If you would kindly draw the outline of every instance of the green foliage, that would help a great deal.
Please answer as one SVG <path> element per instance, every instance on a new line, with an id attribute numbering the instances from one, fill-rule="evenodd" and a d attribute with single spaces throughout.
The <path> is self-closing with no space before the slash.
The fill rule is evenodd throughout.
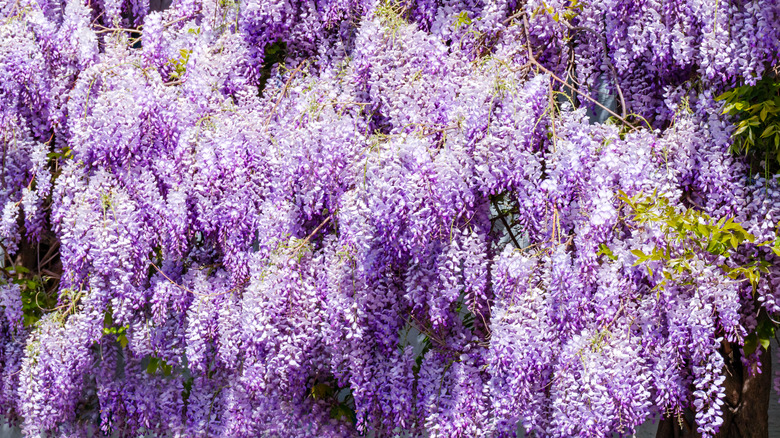
<path id="1" fill-rule="evenodd" d="M 287 49 L 287 43 L 281 40 L 278 40 L 272 44 L 266 46 L 264 50 L 264 63 L 274 64 L 282 61 L 286 55 Z"/>
<path id="2" fill-rule="evenodd" d="M 37 275 L 33 275 L 29 269 L 21 265 L 12 265 L 2 268 L 4 275 L 8 280 L 0 280 L 3 284 L 12 283 L 18 285 L 21 292 L 21 296 L 23 316 L 23 324 L 27 327 L 33 326 L 46 313 L 57 307 L 57 299 L 54 295 L 47 293 L 45 285 L 49 278 Z"/>
<path id="3" fill-rule="evenodd" d="M 167 63 L 172 66 L 173 70 L 170 74 L 171 79 L 181 79 L 186 71 L 186 66 L 189 60 L 189 57 L 193 50 L 184 49 L 180 49 L 180 57 L 171 59 Z"/>
<path id="4" fill-rule="evenodd" d="M 258 85 L 259 94 L 261 97 L 271 75 L 271 71 L 274 65 L 281 65 L 284 61 L 287 55 L 287 45 L 285 41 L 279 40 L 265 46 L 264 51 L 264 58 Z"/>
<path id="5" fill-rule="evenodd" d="M 117 341 L 123 349 L 127 347 L 128 341 L 126 334 L 129 324 L 121 327 L 116 327 L 113 323 L 112 313 L 111 310 L 107 310 L 104 316 L 104 323 L 103 334 L 106 335 L 116 336 Z"/>
<path id="6" fill-rule="evenodd" d="M 597 256 L 604 255 L 608 258 L 613 261 L 617 260 L 617 256 L 615 256 L 611 249 L 607 247 L 603 242 L 599 246 L 599 251 L 597 252 Z"/>
<path id="7" fill-rule="evenodd" d="M 570 0 L 562 10 L 563 20 L 570 21 L 579 15 L 583 10 L 585 5 L 578 0 Z M 533 12 L 532 17 L 540 13 L 545 13 L 551 15 L 554 21 L 559 22 L 561 19 L 561 15 L 554 7 L 547 5 L 547 2 L 542 1 L 540 6 Z"/>
<path id="8" fill-rule="evenodd" d="M 168 364 L 164 359 L 153 356 L 149 356 L 149 361 L 147 365 L 146 370 L 148 374 L 154 374 L 158 371 L 164 376 L 171 376 L 173 371 L 173 366 Z"/>
<path id="9" fill-rule="evenodd" d="M 454 27 L 456 30 L 463 26 L 467 26 L 472 24 L 472 20 L 469 16 L 467 11 L 463 11 L 458 15 L 454 24 Z"/>
<path id="10" fill-rule="evenodd" d="M 393 44 L 396 42 L 396 37 L 399 30 L 405 26 L 409 25 L 409 14 L 410 10 L 408 2 L 404 2 L 399 0 L 384 0 L 379 3 L 375 10 L 375 14 L 380 20 L 381 24 L 389 30 L 387 36 Z"/>
<path id="11" fill-rule="evenodd" d="M 762 313 L 762 317 L 759 320 L 756 330 L 748 335 L 745 339 L 743 350 L 746 355 L 750 355 L 755 352 L 759 345 L 768 351 L 771 340 L 775 337 L 776 327 L 775 323 L 772 321 Z"/>
<path id="12" fill-rule="evenodd" d="M 216 7 L 214 13 L 215 29 L 219 35 L 227 32 L 233 33 L 237 32 L 241 5 L 241 2 L 237 0 L 216 0 Z M 193 33 L 198 35 L 202 32 L 199 26 L 193 29 L 188 29 L 188 33 Z"/>
<path id="13" fill-rule="evenodd" d="M 661 269 L 661 281 L 656 285 L 656 289 L 664 289 L 670 284 L 692 284 L 700 268 L 695 264 L 705 263 L 716 266 L 729 278 L 735 281 L 748 281 L 753 287 L 754 293 L 762 274 L 768 273 L 769 261 L 754 257 L 746 263 L 737 262 L 734 255 L 741 246 L 748 245 L 765 248 L 780 256 L 780 238 L 776 237 L 773 241 L 757 242 L 754 236 L 732 218 L 723 217 L 717 220 L 694 208 L 679 209 L 670 204 L 669 200 L 654 193 L 651 197 L 641 193 L 629 198 L 622 190 L 617 197 L 630 211 L 630 218 L 641 226 L 660 227 L 665 237 L 666 245 L 655 245 L 649 255 L 637 248 L 630 252 L 638 258 L 633 266 L 644 265 L 652 277 L 651 262 L 659 262 Z M 777 326 L 767 315 L 762 315 L 757 328 L 744 339 L 744 350 L 749 356 L 759 345 L 767 349 Z M 612 258 L 612 251 L 602 243 L 599 254 Z M 672 247 L 672 243 L 682 243 Z"/>
<path id="14" fill-rule="evenodd" d="M 73 159 L 73 152 L 71 148 L 65 145 L 60 152 L 51 152 L 47 154 L 47 157 L 55 162 L 60 159 Z"/>
<path id="15" fill-rule="evenodd" d="M 383 24 L 389 28 L 392 32 L 393 38 L 399 28 L 409 23 L 407 22 L 405 17 L 407 13 L 407 6 L 399 0 L 387 0 L 382 2 L 377 6 L 376 11 L 377 16 L 381 19 Z"/>
<path id="16" fill-rule="evenodd" d="M 665 198 L 657 195 L 647 196 L 641 193 L 629 198 L 622 190 L 617 198 L 630 208 L 634 220 L 641 224 L 651 224 L 660 228 L 669 242 L 684 243 L 676 251 L 668 246 L 662 247 L 655 246 L 649 255 L 638 249 L 631 251 L 637 258 L 636 265 L 651 261 L 663 261 L 665 266 L 663 273 L 665 280 L 658 286 L 662 287 L 668 281 L 683 273 L 692 274 L 696 271 L 692 263 L 699 258 L 698 254 L 707 253 L 718 256 L 723 256 L 729 261 L 735 251 L 744 243 L 755 243 L 755 237 L 731 218 L 721 218 L 717 221 L 705 213 L 692 208 L 688 208 L 680 212 Z M 762 271 L 766 271 L 766 266 L 756 261 L 749 265 L 735 267 L 724 264 L 718 265 L 731 279 L 745 278 L 755 287 Z M 757 245 L 766 245 L 768 241 Z"/>
<path id="17" fill-rule="evenodd" d="M 330 379 L 327 381 L 316 381 L 309 390 L 309 396 L 316 400 L 329 402 L 331 406 L 329 414 L 330 418 L 336 420 L 340 420 L 345 419 L 351 422 L 353 425 L 357 423 L 357 416 L 355 410 L 354 399 L 349 387 L 342 388 L 337 386 L 334 379 Z"/>
<path id="18" fill-rule="evenodd" d="M 344 419 L 349 421 L 353 424 L 357 424 L 357 419 L 356 414 L 354 410 L 350 405 L 349 401 L 352 399 L 352 395 L 350 393 L 345 401 L 341 402 L 331 407 L 330 414 L 330 418 L 333 419 L 340 420 Z"/>
<path id="19" fill-rule="evenodd" d="M 666 198 L 657 195 L 647 196 L 641 193 L 629 198 L 622 190 L 618 198 L 630 207 L 634 219 L 640 224 L 655 223 L 659 225 L 666 236 L 678 241 L 689 240 L 700 250 L 706 251 L 712 254 L 729 256 L 731 250 L 735 250 L 744 242 L 754 242 L 755 238 L 731 218 L 722 218 L 716 221 L 707 214 L 689 207 L 680 213 Z"/>
<path id="20" fill-rule="evenodd" d="M 747 155 L 753 165 L 765 159 L 765 171 L 773 173 L 780 168 L 780 122 L 780 79 L 773 77 L 768 77 L 759 81 L 753 86 L 740 86 L 722 94 L 716 98 L 725 102 L 722 112 L 736 118 L 736 129 L 732 135 L 734 140 L 731 149 L 734 153 Z"/>

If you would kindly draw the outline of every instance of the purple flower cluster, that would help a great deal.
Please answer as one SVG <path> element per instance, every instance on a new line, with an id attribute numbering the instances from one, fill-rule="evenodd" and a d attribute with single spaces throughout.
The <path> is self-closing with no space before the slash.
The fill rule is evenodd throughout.
<path id="1" fill-rule="evenodd" d="M 678 255 L 687 243 L 630 218 L 615 194 L 657 193 L 679 210 L 693 206 L 714 217 L 734 216 L 760 240 L 774 240 L 780 212 L 779 178 L 745 176 L 746 167 L 728 152 L 733 127 L 713 98 L 726 83 L 751 82 L 779 60 L 780 3 L 774 1 L 714 2 L 704 0 L 564 2 L 337 0 L 292 2 L 175 0 L 167 11 L 150 11 L 147 0 L 22 0 L 0 4 L 0 140 L 3 144 L 0 233 L 6 274 L 0 284 L 0 416 L 22 425 L 25 435 L 86 436 L 97 431 L 118 435 L 340 437 L 364 434 L 463 437 L 516 436 L 519 425 L 541 437 L 628 435 L 650 416 L 694 410 L 699 433 L 713 436 L 722 422 L 723 342 L 740 346 L 756 326 L 755 305 L 776 316 L 780 311 L 780 266 L 777 256 L 754 245 L 733 255 L 739 263 L 760 257 L 771 263 L 755 290 L 717 268 L 727 262 L 701 250 L 689 261 L 694 270 L 665 281 L 658 260 L 637 266 L 634 250 L 650 252 L 656 244 Z M 40 244 L 48 233 L 56 237 L 61 265 L 56 304 L 32 324 L 23 323 L 35 296 L 9 264 L 21 263 L 23 247 Z M 641 115 L 625 123 L 591 123 L 603 90 L 622 101 L 613 111 Z M 283 62 L 272 62 L 271 50 L 284 50 Z"/>

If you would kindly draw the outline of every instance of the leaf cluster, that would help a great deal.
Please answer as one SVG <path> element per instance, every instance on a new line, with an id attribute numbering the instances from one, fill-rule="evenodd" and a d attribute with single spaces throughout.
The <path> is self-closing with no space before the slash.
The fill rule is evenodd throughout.
<path id="1" fill-rule="evenodd" d="M 585 5 L 578 0 L 570 0 L 564 7 L 562 11 L 562 17 L 560 12 L 556 11 L 554 7 L 547 5 L 547 2 L 542 1 L 540 6 L 535 9 L 532 15 L 532 18 L 539 13 L 545 13 L 551 15 L 553 20 L 556 22 L 560 22 L 562 18 L 567 22 L 572 20 L 578 16 L 584 9 Z"/>
<path id="2" fill-rule="evenodd" d="M 192 50 L 186 49 L 180 49 L 180 54 L 179 58 L 173 58 L 168 61 L 168 64 L 171 65 L 172 69 L 170 76 L 173 79 L 181 79 L 184 75 L 186 71 L 186 67 L 188 63 L 190 54 L 192 53 Z"/>
<path id="3" fill-rule="evenodd" d="M 308 396 L 318 401 L 327 401 L 330 405 L 329 415 L 331 419 L 338 420 L 345 419 L 352 423 L 353 425 L 357 423 L 357 415 L 355 409 L 355 403 L 350 386 L 340 387 L 335 380 L 331 378 L 326 381 L 318 381 L 309 388 L 308 392 Z"/>
<path id="4" fill-rule="evenodd" d="M 724 106 L 722 112 L 736 118 L 736 129 L 732 135 L 734 141 L 731 147 L 733 153 L 747 155 L 752 165 L 764 160 L 764 164 L 766 172 L 774 172 L 780 169 L 780 79 L 775 77 L 768 77 L 759 81 L 753 86 L 748 85 L 737 87 L 720 95 L 715 99 L 724 101 Z"/>
<path id="5" fill-rule="evenodd" d="M 405 25 L 409 24 L 408 17 L 410 9 L 406 3 L 398 0 L 387 0 L 382 2 L 377 6 L 376 11 L 377 16 L 381 19 L 383 25 L 387 27 L 391 32 L 391 40 L 395 41 L 398 30 Z"/>
<path id="6" fill-rule="evenodd" d="M 717 220 L 703 212 L 692 208 L 680 209 L 672 205 L 668 199 L 655 193 L 651 197 L 640 193 L 630 197 L 621 191 L 617 197 L 630 211 L 631 219 L 641 226 L 659 227 L 663 233 L 665 244 L 655 244 L 650 254 L 636 248 L 630 252 L 637 257 L 634 266 L 644 265 L 652 277 L 651 262 L 658 262 L 661 267 L 661 281 L 654 287 L 662 290 L 670 284 L 689 284 L 701 269 L 694 264 L 703 262 L 711 266 L 716 266 L 730 279 L 736 281 L 748 281 L 755 291 L 762 274 L 768 274 L 769 262 L 762 258 L 750 257 L 747 262 L 740 262 L 736 256 L 743 245 L 750 245 L 767 249 L 780 257 L 780 238 L 763 242 L 756 242 L 756 238 L 732 218 L 723 217 Z M 757 329 L 744 340 L 744 351 L 748 355 L 755 351 L 757 344 L 767 348 L 776 326 L 770 318 L 760 319 Z M 599 253 L 616 260 L 611 250 L 602 243 Z"/>
<path id="7" fill-rule="evenodd" d="M 106 335 L 116 336 L 116 340 L 120 345 L 122 349 L 126 348 L 128 344 L 128 339 L 126 335 L 127 330 L 129 329 L 129 324 L 118 328 L 113 321 L 112 313 L 110 310 L 105 312 L 104 319 L 104 323 L 103 334 Z"/>
<path id="8" fill-rule="evenodd" d="M 767 351 L 769 350 L 770 342 L 775 336 L 777 326 L 772 320 L 764 316 L 759 319 L 756 330 L 752 332 L 745 338 L 743 348 L 745 355 L 750 356 L 757 350 L 759 345 Z"/>
<path id="9" fill-rule="evenodd" d="M 23 323 L 25 327 L 33 326 L 44 314 L 57 307 L 57 295 L 47 290 L 47 283 L 50 279 L 44 276 L 33 275 L 31 271 L 21 264 L 5 266 L 2 270 L 6 278 L 0 281 L 4 284 L 11 283 L 19 286 L 21 292 L 21 296 L 23 316 Z"/>

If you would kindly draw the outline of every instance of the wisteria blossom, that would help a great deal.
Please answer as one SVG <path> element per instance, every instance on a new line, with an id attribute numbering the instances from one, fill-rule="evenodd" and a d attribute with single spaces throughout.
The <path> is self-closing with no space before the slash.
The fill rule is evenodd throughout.
<path id="1" fill-rule="evenodd" d="M 3 145 L 0 232 L 4 272 L 0 286 L 0 419 L 20 426 L 25 436 L 108 436 L 343 437 L 356 436 L 515 437 L 522 428 L 541 437 L 630 435 L 647 419 L 691 414 L 701 436 L 714 436 L 723 422 L 724 344 L 739 351 L 758 328 L 757 312 L 780 316 L 780 259 L 758 243 L 776 240 L 780 206 L 780 178 L 753 174 L 742 159 L 729 153 L 734 125 L 715 97 L 732 86 L 754 83 L 780 64 L 780 1 L 573 1 L 333 0 L 313 1 L 238 0 L 153 2 L 138 0 L 0 0 L 0 136 Z M 676 212 L 694 209 L 713 218 L 733 218 L 756 239 L 723 256 L 697 248 L 630 214 L 619 195 L 664 198 Z M 689 269 L 667 278 L 660 260 L 637 260 L 662 246 L 669 256 L 686 253 Z M 724 271 L 758 260 L 765 262 L 761 279 L 753 285 Z M 753 367 L 767 351 L 758 349 L 742 358 Z"/>

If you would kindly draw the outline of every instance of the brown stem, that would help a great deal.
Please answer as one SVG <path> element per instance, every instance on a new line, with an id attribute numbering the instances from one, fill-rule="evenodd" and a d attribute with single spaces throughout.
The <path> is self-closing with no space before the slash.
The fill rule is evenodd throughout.
<path id="1" fill-rule="evenodd" d="M 165 278 L 171 283 L 176 286 L 187 292 L 197 296 L 204 297 L 204 295 L 198 293 L 190 290 L 174 281 L 161 270 L 155 263 L 150 261 L 151 266 L 152 266 Z"/>
<path id="2" fill-rule="evenodd" d="M 500 219 L 511 239 L 513 243 L 517 249 L 521 249 L 520 245 L 513 234 L 510 226 L 506 220 L 499 207 L 496 201 L 492 200 L 493 205 L 496 209 Z"/>
<path id="3" fill-rule="evenodd" d="M 3 140 L 2 163 L 2 185 L 3 189 L 7 189 L 7 184 L 5 175 L 6 167 L 6 161 L 8 142 L 7 143 L 5 136 L 5 132 L 3 135 Z"/>
<path id="4" fill-rule="evenodd" d="M 305 246 L 322 227 L 326 225 L 330 220 L 332 216 L 328 216 L 325 220 L 316 227 L 314 231 L 313 231 L 302 241 L 296 246 L 293 252 L 295 253 L 296 252 Z"/>
<path id="5" fill-rule="evenodd" d="M 282 89 L 279 96 L 270 112 L 268 117 L 263 126 L 267 128 L 278 106 L 286 93 L 287 89 L 297 73 L 301 71 L 308 65 L 308 61 L 304 61 L 299 67 L 292 71 L 292 72 Z"/>
<path id="6" fill-rule="evenodd" d="M 59 240 L 55 240 L 55 241 L 50 247 L 45 255 L 44 254 L 43 260 L 40 264 L 41 266 L 45 266 L 55 258 L 59 254 L 57 250 L 59 248 L 60 244 Z"/>
<path id="7" fill-rule="evenodd" d="M 549 87 L 549 93 L 548 95 L 549 101 L 550 119 L 551 123 L 552 139 L 553 153 L 555 153 L 557 148 L 557 142 L 555 128 L 555 108 L 554 104 L 553 95 L 552 82 L 548 83 Z"/>
<path id="8" fill-rule="evenodd" d="M 595 30 L 584 26 L 573 27 L 564 21 L 563 24 L 575 33 L 580 32 L 590 32 L 598 38 L 602 46 L 604 53 L 604 58 L 613 76 L 617 92 L 620 100 L 622 117 L 627 118 L 627 109 L 623 93 L 619 83 L 619 77 L 617 71 L 608 55 L 608 48 L 605 37 Z"/>
<path id="9" fill-rule="evenodd" d="M 634 130 L 638 128 L 622 117 L 602 104 L 588 95 L 564 81 L 536 60 L 536 59 L 531 48 L 530 37 L 528 30 L 529 27 L 526 15 L 523 17 L 524 25 L 524 32 L 526 37 L 529 62 L 535 65 L 542 71 L 548 74 L 552 78 L 557 81 L 563 86 L 568 88 L 582 97 L 596 105 Z"/>

